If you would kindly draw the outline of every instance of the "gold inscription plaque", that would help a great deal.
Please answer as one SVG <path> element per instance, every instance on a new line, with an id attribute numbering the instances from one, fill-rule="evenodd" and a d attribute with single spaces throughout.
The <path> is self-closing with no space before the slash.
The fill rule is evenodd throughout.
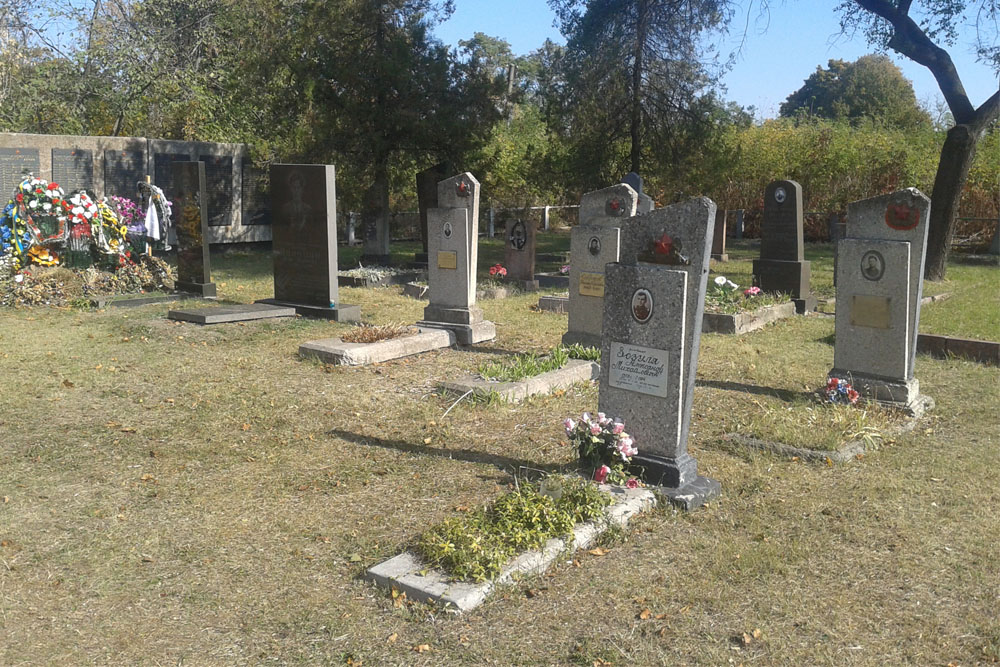
<path id="1" fill-rule="evenodd" d="M 881 329 L 890 329 L 890 309 L 891 297 L 853 295 L 851 301 L 851 313 L 850 320 L 852 325 Z"/>
<path id="2" fill-rule="evenodd" d="M 438 251 L 438 268 L 445 269 L 457 269 L 457 252 L 453 251 Z"/>
<path id="3" fill-rule="evenodd" d="M 581 273 L 580 279 L 579 290 L 580 295 L 598 297 L 603 297 L 605 292 L 605 275 L 598 273 Z"/>

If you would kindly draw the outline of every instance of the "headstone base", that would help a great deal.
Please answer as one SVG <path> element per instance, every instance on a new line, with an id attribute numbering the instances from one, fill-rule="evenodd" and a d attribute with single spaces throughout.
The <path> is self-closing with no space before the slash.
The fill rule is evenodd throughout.
<path id="1" fill-rule="evenodd" d="M 454 333 L 459 344 L 470 345 L 491 340 L 496 337 L 495 325 L 492 321 L 484 320 L 469 324 L 462 324 L 434 321 L 420 321 L 415 324 L 419 327 L 446 329 Z"/>
<path id="2" fill-rule="evenodd" d="M 721 485 L 718 481 L 699 475 L 694 481 L 679 489 L 662 487 L 657 490 L 669 499 L 672 505 L 684 511 L 692 511 L 721 496 Z"/>
<path id="3" fill-rule="evenodd" d="M 569 296 L 549 295 L 540 297 L 537 305 L 538 309 L 551 312 L 560 313 L 564 313 L 568 312 Z"/>
<path id="4" fill-rule="evenodd" d="M 575 344 L 579 344 L 584 347 L 593 347 L 600 348 L 602 344 L 601 336 L 579 331 L 567 331 L 562 337 L 562 344 L 565 346 L 570 346 Z"/>
<path id="5" fill-rule="evenodd" d="M 509 282 L 521 291 L 531 292 L 539 290 L 539 280 L 512 280 L 507 282 Z"/>
<path id="6" fill-rule="evenodd" d="M 878 402 L 883 405 L 901 409 L 916 419 L 935 407 L 934 399 L 919 393 L 919 381 L 915 378 L 908 381 L 889 379 L 867 376 L 834 368 L 830 371 L 829 378 L 844 379 L 852 385 L 861 396 Z"/>
<path id="7" fill-rule="evenodd" d="M 792 261 L 761 259 L 752 261 L 753 281 L 755 285 L 768 292 L 780 292 L 789 293 L 793 300 L 802 300 L 804 309 L 808 301 L 812 301 L 811 311 L 815 309 L 815 299 L 810 292 L 811 263 L 807 261 Z M 806 311 L 796 311 L 801 313 Z"/>
<path id="8" fill-rule="evenodd" d="M 710 257 L 711 261 L 716 262 L 724 263 L 729 261 L 728 253 L 724 253 L 720 254 L 711 254 Z"/>
<path id="9" fill-rule="evenodd" d="M 697 470 L 697 461 L 685 451 L 679 458 L 639 454 L 633 457 L 631 467 L 635 469 L 641 469 L 643 478 L 646 483 L 665 488 L 680 489 L 695 481 L 698 477 Z"/>
<path id="10" fill-rule="evenodd" d="M 390 266 L 390 255 L 387 254 L 383 255 L 363 254 L 360 259 L 360 263 L 365 266 Z"/>
<path id="11" fill-rule="evenodd" d="M 796 314 L 802 315 L 807 313 L 816 311 L 818 306 L 818 301 L 816 297 L 811 294 L 805 298 L 798 299 L 793 297 L 792 301 L 795 305 Z"/>
<path id="12" fill-rule="evenodd" d="M 359 322 L 361 318 L 360 305 L 343 304 L 332 308 L 326 308 L 318 306 L 283 301 L 271 298 L 258 300 L 254 303 L 290 307 L 294 308 L 296 313 L 308 317 L 332 320 L 339 322 Z"/>
<path id="13" fill-rule="evenodd" d="M 467 308 L 457 307 L 451 308 L 435 305 L 427 305 L 424 311 L 424 320 L 449 324 L 471 325 L 484 321 L 482 310 L 475 306 Z"/>
<path id="14" fill-rule="evenodd" d="M 197 309 L 188 309 L 168 310 L 167 319 L 190 322 L 202 325 L 275 318 L 294 317 L 296 313 L 292 307 L 282 307 L 256 303 L 231 306 L 226 306 Z"/>
<path id="15" fill-rule="evenodd" d="M 175 281 L 174 288 L 177 292 L 181 292 L 198 295 L 204 298 L 216 298 L 217 292 L 215 283 L 199 283 L 179 281 Z"/>

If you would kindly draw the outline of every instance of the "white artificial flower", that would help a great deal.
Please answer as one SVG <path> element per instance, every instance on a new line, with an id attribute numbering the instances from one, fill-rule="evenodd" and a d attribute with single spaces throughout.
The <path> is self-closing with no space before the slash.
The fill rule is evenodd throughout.
<path id="1" fill-rule="evenodd" d="M 51 204 L 47 202 L 43 204 L 43 210 L 48 211 L 51 209 Z"/>
<path id="2" fill-rule="evenodd" d="M 30 208 L 37 208 L 38 204 L 37 200 L 33 200 L 35 199 L 31 200 L 29 204 Z"/>
<path id="3" fill-rule="evenodd" d="M 23 282 L 24 278 L 23 274 L 17 274 L 15 277 L 15 282 L 19 283 Z"/>
<path id="4" fill-rule="evenodd" d="M 714 283 L 720 287 L 725 285 L 727 281 L 727 279 L 723 276 L 719 276 L 715 278 Z"/>
<path id="5" fill-rule="evenodd" d="M 726 279 L 725 283 L 727 287 L 734 290 L 738 288 L 738 285 L 731 281 L 727 280 Z"/>
<path id="6" fill-rule="evenodd" d="M 71 203 L 78 205 L 80 204 L 80 199 L 79 195 L 74 195 L 74 196 L 70 198 Z"/>

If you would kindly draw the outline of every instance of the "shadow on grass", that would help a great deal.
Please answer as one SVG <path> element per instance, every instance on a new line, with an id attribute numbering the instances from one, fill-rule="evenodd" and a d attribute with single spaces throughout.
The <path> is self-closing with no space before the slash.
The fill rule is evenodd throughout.
<path id="1" fill-rule="evenodd" d="M 362 435 L 339 429 L 331 429 L 327 434 L 355 444 L 377 447 L 426 456 L 432 456 L 471 463 L 492 465 L 504 472 L 513 476 L 522 468 L 551 473 L 563 472 L 565 465 L 529 461 L 468 449 L 449 449 L 428 446 L 401 440 L 389 440 L 371 436 Z"/>
<path id="2" fill-rule="evenodd" d="M 736 391 L 740 392 L 760 395 L 773 396 L 787 402 L 793 402 L 799 399 L 809 400 L 812 396 L 813 392 L 804 392 L 753 385 L 729 381 L 703 380 L 696 380 L 696 386 L 708 387 L 730 391 Z"/>

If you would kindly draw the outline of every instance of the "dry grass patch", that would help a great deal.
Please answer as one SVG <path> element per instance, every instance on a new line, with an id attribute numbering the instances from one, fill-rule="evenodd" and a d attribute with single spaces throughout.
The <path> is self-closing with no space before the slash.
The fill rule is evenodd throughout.
<path id="1" fill-rule="evenodd" d="M 395 324 L 378 325 L 363 323 L 341 335 L 340 339 L 345 342 L 354 343 L 372 343 L 384 340 L 389 340 L 414 335 L 416 331 L 415 327 L 409 325 Z"/>

